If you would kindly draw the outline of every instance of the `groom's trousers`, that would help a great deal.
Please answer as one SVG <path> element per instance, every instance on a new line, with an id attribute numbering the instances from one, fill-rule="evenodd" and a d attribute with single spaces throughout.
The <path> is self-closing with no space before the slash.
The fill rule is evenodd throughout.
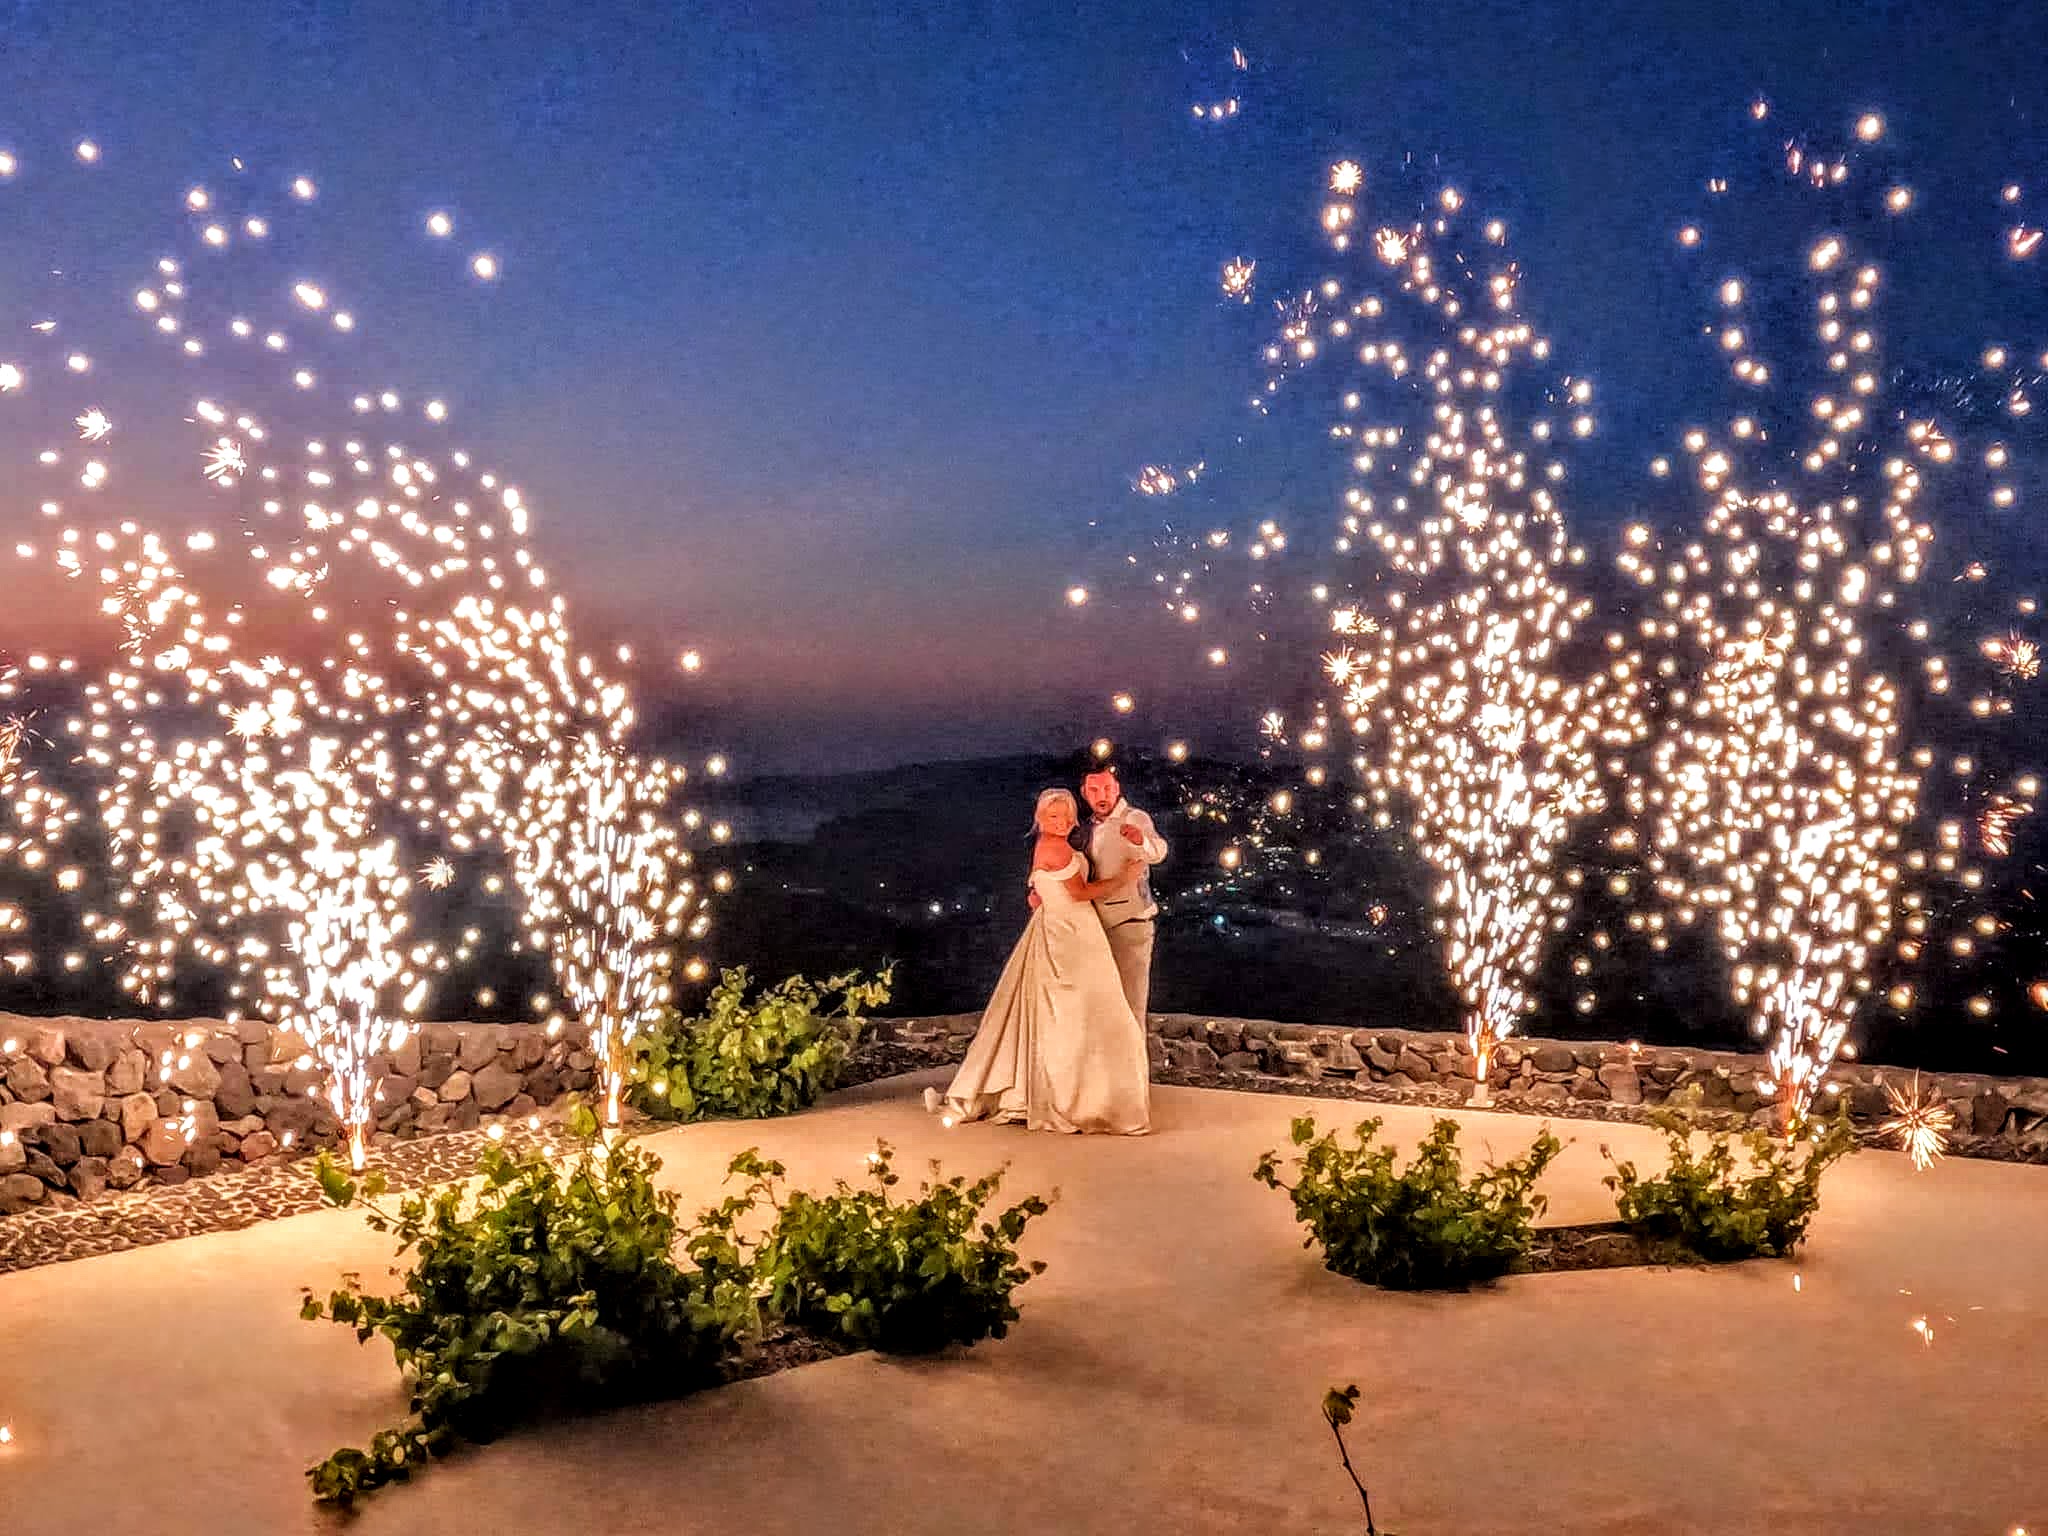
<path id="1" fill-rule="evenodd" d="M 1150 919 L 1139 919 L 1107 928 L 1106 933 L 1129 1007 L 1143 1028 L 1146 1024 L 1149 1004 L 1149 982 L 1154 946 L 1154 922 Z"/>

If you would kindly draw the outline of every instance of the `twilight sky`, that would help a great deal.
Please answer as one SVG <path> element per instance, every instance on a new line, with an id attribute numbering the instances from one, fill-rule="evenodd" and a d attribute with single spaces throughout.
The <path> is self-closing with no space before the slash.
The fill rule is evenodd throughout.
<path id="1" fill-rule="evenodd" d="M 2020 3 L 1603 5 L 1582 0 L 1406 5 L 720 5 L 475 3 L 43 4 L 0 3 L 0 147 L 102 142 L 104 204 L 78 210 L 83 231 L 110 206 L 150 210 L 229 153 L 310 170 L 342 213 L 361 206 L 360 286 L 373 290 L 400 372 L 458 400 L 472 439 L 527 489 L 550 563 L 585 621 L 664 655 L 697 644 L 711 664 L 686 695 L 704 737 L 754 768 L 815 768 L 1072 744 L 1102 727 L 1107 693 L 1137 686 L 1165 728 L 1194 731 L 1226 714 L 1221 685 L 1113 612 L 1068 613 L 1060 591 L 1105 574 L 1090 518 L 1134 517 L 1129 479 L 1140 465 L 1224 454 L 1244 419 L 1267 315 L 1218 303 L 1217 266 L 1240 252 L 1274 265 L 1305 250 L 1323 168 L 1345 155 L 1376 169 L 1433 158 L 1508 215 L 1548 328 L 1605 390 L 1602 450 L 1632 469 L 1666 439 L 1687 405 L 1653 360 L 1691 335 L 1653 263 L 1760 91 L 1785 123 L 1835 130 L 1866 106 L 1883 110 L 1922 184 L 2048 172 L 2038 101 L 2048 83 L 2048 9 Z M 443 206 L 505 259 L 504 279 L 484 294 L 421 282 L 398 221 Z M 1226 125 L 1194 124 L 1188 105 L 1224 79 L 1232 42 L 1248 54 L 1243 113 Z M 1919 316 L 1928 353 L 1960 364 L 1984 338 L 1947 325 L 1938 305 Z M 0 283 L 39 249 L 0 197 Z M 1594 543 L 1626 510 L 1593 504 L 1577 514 Z M 0 535 L 33 513 L 0 482 Z M 19 611 L 0 617 L 0 641 L 22 645 Z"/>

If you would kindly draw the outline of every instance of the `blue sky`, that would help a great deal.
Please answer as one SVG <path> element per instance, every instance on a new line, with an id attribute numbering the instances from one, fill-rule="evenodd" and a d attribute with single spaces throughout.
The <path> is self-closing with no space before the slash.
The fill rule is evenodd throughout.
<path id="1" fill-rule="evenodd" d="M 395 336 L 393 367 L 458 397 L 477 438 L 529 488 L 552 565 L 590 623 L 665 651 L 700 644 L 713 662 L 686 713 L 756 765 L 818 767 L 1063 744 L 1095 727 L 1107 692 L 1134 685 L 1187 729 L 1224 718 L 1229 701 L 1185 661 L 1107 614 L 1068 615 L 1060 590 L 1100 574 L 1090 518 L 1127 516 L 1139 464 L 1226 454 L 1243 421 L 1263 320 L 1216 298 L 1217 265 L 1241 252 L 1283 271 L 1305 251 L 1321 171 L 1334 157 L 1442 166 L 1508 214 L 1550 329 L 1603 386 L 1615 488 L 1689 406 L 1657 359 L 1688 335 L 1659 251 L 1761 91 L 1783 121 L 1837 130 L 1858 109 L 1881 108 L 1922 184 L 2048 170 L 2038 106 L 2048 28 L 2038 7 L 1982 4 L 1199 6 L 472 4 L 45 5 L 16 0 L 0 20 L 0 143 L 60 146 L 89 133 L 107 145 L 105 199 L 80 224 L 164 197 L 228 155 L 308 169 L 362 237 L 347 257 Z M 481 295 L 421 281 L 406 221 L 440 206 L 505 259 L 504 279 Z M 1236 120 L 1196 125 L 1187 107 L 1225 77 L 1233 43 L 1249 57 Z M 1929 352 L 1977 346 L 1937 292 L 1919 318 Z M 0 275 L 30 256 L 37 231 L 0 221 Z M 1590 539 L 1621 517 L 1620 489 L 1584 514 Z M 0 496 L 0 533 L 25 511 Z"/>

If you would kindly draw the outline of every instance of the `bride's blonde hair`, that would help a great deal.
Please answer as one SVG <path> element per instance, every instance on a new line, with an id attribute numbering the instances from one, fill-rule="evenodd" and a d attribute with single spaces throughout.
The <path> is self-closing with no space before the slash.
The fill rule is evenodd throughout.
<path id="1" fill-rule="evenodd" d="M 1035 802 L 1032 832 L 1034 836 L 1040 834 L 1039 819 L 1048 804 L 1064 802 L 1078 823 L 1078 805 L 1073 793 L 1064 788 L 1052 787 L 1041 791 Z"/>

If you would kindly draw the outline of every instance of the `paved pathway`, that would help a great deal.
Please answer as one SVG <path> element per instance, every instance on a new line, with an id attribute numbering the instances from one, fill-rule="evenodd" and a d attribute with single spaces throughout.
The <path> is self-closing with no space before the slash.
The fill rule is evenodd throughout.
<path id="1" fill-rule="evenodd" d="M 692 1127 L 654 1138 L 677 1185 L 707 1201 L 729 1152 L 757 1140 L 809 1184 L 854 1171 L 876 1135 L 896 1141 L 906 1172 L 939 1153 L 959 1172 L 1013 1159 L 1013 1189 L 1063 1191 L 1026 1246 L 1052 1266 L 1022 1292 L 1024 1319 L 1008 1341 L 935 1362 L 848 1357 L 690 1399 L 528 1433 L 462 1456 L 369 1501 L 352 1531 L 687 1536 L 691 1533 L 1355 1533 L 1362 1523 L 1317 1411 L 1325 1386 L 1356 1380 L 1366 1393 L 1353 1443 L 1383 1521 L 1411 1536 L 1533 1532 L 1971 1533 L 2048 1532 L 2048 1169 L 1956 1160 L 1917 1177 L 1898 1154 L 1866 1152 L 1835 1172 L 1806 1258 L 1718 1271 L 1614 1271 L 1520 1278 L 1466 1297 L 1384 1295 L 1327 1273 L 1300 1247 L 1286 1202 L 1246 1176 L 1302 1100 L 1161 1089 L 1152 1139 L 1084 1142 L 981 1126 L 946 1132 L 920 1114 L 912 1077 L 848 1092 L 813 1114 L 765 1125 Z M 296 1319 L 297 1292 L 351 1266 L 376 1274 L 387 1251 L 348 1214 L 326 1213 L 0 1278 L 0 1412 L 19 1442 L 0 1449 L 0 1531 L 16 1536 L 102 1531 L 267 1536 L 337 1528 L 306 1500 L 301 1468 L 401 1412 L 388 1350 Z M 1655 1139 L 1641 1127 L 1560 1125 L 1573 1142 L 1545 1180 L 1557 1221 L 1605 1215 L 1598 1142 L 1651 1155 Z M 1533 1120 L 1471 1115 L 1466 1135 L 1506 1155 L 1531 1137 Z M 1404 1141 L 1427 1129 L 1427 1111 L 1386 1109 Z"/>

